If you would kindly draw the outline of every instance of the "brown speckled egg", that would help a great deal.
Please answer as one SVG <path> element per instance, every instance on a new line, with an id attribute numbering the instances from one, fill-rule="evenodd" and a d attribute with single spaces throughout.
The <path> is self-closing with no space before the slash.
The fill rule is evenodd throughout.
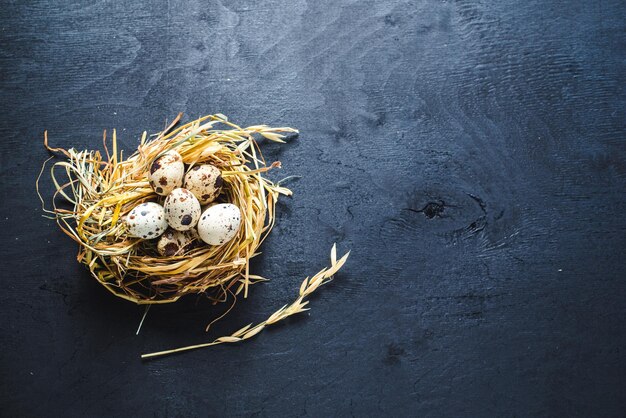
<path id="1" fill-rule="evenodd" d="M 184 187 L 195 195 L 202 205 L 212 202 L 221 192 L 223 181 L 220 170 L 215 166 L 208 164 L 195 166 L 186 173 L 184 180 Z"/>
<path id="2" fill-rule="evenodd" d="M 198 224 L 197 230 L 200 237 L 205 243 L 212 245 L 221 245 L 232 239 L 237 233 L 240 227 L 241 221 L 241 213 L 239 208 L 232 204 L 217 204 L 209 208 L 203 212 Z"/>
<path id="3" fill-rule="evenodd" d="M 182 232 L 169 228 L 160 238 L 157 244 L 157 250 L 161 256 L 170 256 L 179 255 L 192 248 L 197 238 L 197 233 L 194 229 Z"/>
<path id="4" fill-rule="evenodd" d="M 147 202 L 139 205 L 132 209 L 125 219 L 128 231 L 134 237 L 146 239 L 153 239 L 159 237 L 166 230 L 167 226 L 164 209 L 161 205 L 153 202 Z"/>
<path id="5" fill-rule="evenodd" d="M 183 188 L 176 188 L 166 198 L 164 203 L 165 213 L 165 218 L 170 227 L 178 231 L 186 231 L 192 229 L 198 222 L 201 212 L 201 207 L 197 198 L 189 191 Z"/>
<path id="6" fill-rule="evenodd" d="M 178 152 L 171 150 L 160 157 L 154 160 L 150 167 L 149 180 L 151 186 L 158 195 L 167 195 L 173 190 L 182 186 L 184 171 L 184 165 L 182 158 Z"/>

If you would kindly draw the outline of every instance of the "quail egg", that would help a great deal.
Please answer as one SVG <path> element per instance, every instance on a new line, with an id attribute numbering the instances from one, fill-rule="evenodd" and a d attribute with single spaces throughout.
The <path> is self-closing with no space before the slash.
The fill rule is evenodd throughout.
<path id="1" fill-rule="evenodd" d="M 147 202 L 139 205 L 132 209 L 126 217 L 126 222 L 129 233 L 133 236 L 138 238 L 151 239 L 159 237 L 166 230 L 167 226 L 164 209 L 161 205 L 153 202 Z"/>
<path id="2" fill-rule="evenodd" d="M 202 213 L 197 228 L 199 236 L 206 243 L 212 245 L 220 245 L 232 239 L 237 233 L 240 227 L 241 221 L 241 214 L 240 210 L 236 205 L 230 204 L 218 204 L 210 207 Z"/>
<path id="3" fill-rule="evenodd" d="M 157 250 L 161 256 L 169 256 L 178 255 L 192 248 L 193 247 L 198 236 L 196 231 L 193 229 L 182 232 L 169 228 L 160 238 L 157 244 Z"/>
<path id="4" fill-rule="evenodd" d="M 171 150 L 153 161 L 150 168 L 149 181 L 155 192 L 160 195 L 167 195 L 173 190 L 182 186 L 184 171 L 184 165 L 182 158 L 178 152 Z"/>
<path id="5" fill-rule="evenodd" d="M 183 188 L 176 188 L 166 198 L 164 203 L 165 213 L 165 218 L 170 227 L 178 231 L 186 231 L 192 229 L 198 222 L 201 212 L 201 207 L 196 197 L 189 191 Z"/>
<path id="6" fill-rule="evenodd" d="M 219 194 L 223 185 L 223 181 L 220 170 L 215 166 L 208 164 L 195 166 L 186 173 L 184 180 L 184 187 L 195 195 L 202 205 L 212 202 Z"/>

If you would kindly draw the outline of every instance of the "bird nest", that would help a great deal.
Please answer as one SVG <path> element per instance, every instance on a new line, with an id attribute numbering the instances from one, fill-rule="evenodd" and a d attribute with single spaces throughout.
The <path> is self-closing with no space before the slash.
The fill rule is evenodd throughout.
<path id="1" fill-rule="evenodd" d="M 144 132 L 136 152 L 124 160 L 118 149 L 115 130 L 112 136 L 112 150 L 108 149 L 104 133 L 104 156 L 100 151 L 51 148 L 45 135 L 45 146 L 51 151 L 65 156 L 64 161 L 55 162 L 50 170 L 55 189 L 52 210 L 47 210 L 66 234 L 79 244 L 78 261 L 86 265 L 93 276 L 114 295 L 139 304 L 159 304 L 173 302 L 187 294 L 203 294 L 217 302 L 225 301 L 230 294 L 247 296 L 250 286 L 266 279 L 250 272 L 250 259 L 259 254 L 258 248 L 274 226 L 276 205 L 279 195 L 290 196 L 291 190 L 264 177 L 267 171 L 280 167 L 280 162 L 266 164 L 256 138 L 282 143 L 286 135 L 297 134 L 297 130 L 286 127 L 273 128 L 263 124 L 242 128 L 232 123 L 222 114 L 203 117 L 178 127 L 179 115 L 169 127 L 151 138 Z M 232 203 L 240 209 L 242 215 L 240 228 L 234 238 L 222 245 L 199 245 L 168 256 L 160 255 L 153 240 L 137 238 L 128 233 L 126 215 L 140 203 L 163 201 L 163 197 L 156 194 L 149 182 L 150 166 L 156 159 L 172 149 L 180 154 L 187 170 L 199 164 L 210 164 L 220 169 L 223 180 L 222 191 L 215 203 Z M 303 281 L 296 302 L 282 308 L 264 322 L 209 344 L 238 341 L 255 335 L 264 327 L 282 318 L 305 310 L 304 298 L 330 279 L 346 260 L 348 253 L 338 261 L 333 247 L 330 267 Z"/>

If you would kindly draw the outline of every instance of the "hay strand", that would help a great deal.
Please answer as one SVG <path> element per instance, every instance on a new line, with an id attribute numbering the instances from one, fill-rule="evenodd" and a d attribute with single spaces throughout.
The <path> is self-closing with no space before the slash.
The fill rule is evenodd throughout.
<path id="1" fill-rule="evenodd" d="M 306 307 L 309 302 L 305 299 L 315 292 L 319 287 L 328 283 L 333 279 L 333 275 L 343 266 L 349 256 L 350 252 L 347 253 L 338 260 L 332 258 L 334 254 L 336 258 L 336 245 L 333 245 L 331 253 L 331 267 L 327 269 L 325 268 L 312 277 L 304 280 L 301 285 L 297 298 L 290 304 L 284 306 L 269 316 L 266 320 L 255 325 L 250 324 L 228 336 L 220 337 L 210 342 L 173 349 L 150 353 L 141 355 L 141 358 L 145 360 L 167 355 L 213 346 L 226 343 L 237 343 L 252 338 L 269 326 L 277 323 L 293 315 L 310 310 Z"/>

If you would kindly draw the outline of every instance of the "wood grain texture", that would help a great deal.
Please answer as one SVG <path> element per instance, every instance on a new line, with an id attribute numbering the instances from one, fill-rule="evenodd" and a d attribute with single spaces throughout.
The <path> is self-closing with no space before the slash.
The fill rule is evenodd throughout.
<path id="1" fill-rule="evenodd" d="M 3 268 L 0 298 L 0 408 L 6 416 L 619 416 L 626 410 L 625 390 L 626 251 L 626 94 L 626 8 L 622 1 L 286 1 L 171 1 L 4 2 L 0 10 L 0 199 Z M 242 125 L 262 123 L 299 127 L 301 136 L 287 145 L 265 144 L 265 157 L 284 163 L 276 177 L 303 176 L 290 184 L 295 197 L 280 202 L 277 225 L 252 269 L 273 281 L 254 288 L 252 294 L 206 336 L 204 326 L 224 309 L 195 298 L 151 310 L 139 336 L 134 335 L 143 309 L 110 296 L 75 261 L 75 247 L 42 213 L 33 185 L 43 160 L 42 133 L 46 128 L 55 147 L 100 148 L 102 130 L 115 128 L 127 154 L 136 148 L 142 130 L 158 131 L 181 110 L 190 118 L 220 111 Z M 301 279 L 327 263 L 328 250 L 334 241 L 353 254 L 337 280 L 312 301 L 313 311 L 240 346 L 218 347 L 142 364 L 139 353 L 205 341 L 264 317 L 293 298 Z"/>

